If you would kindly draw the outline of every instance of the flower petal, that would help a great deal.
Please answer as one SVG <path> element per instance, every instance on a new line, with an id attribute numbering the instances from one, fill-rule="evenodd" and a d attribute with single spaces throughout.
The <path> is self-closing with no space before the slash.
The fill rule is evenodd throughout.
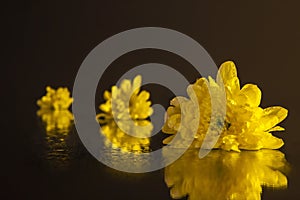
<path id="1" fill-rule="evenodd" d="M 132 89 L 135 95 L 136 94 L 139 92 L 142 81 L 142 79 L 141 75 L 139 75 L 135 77 L 133 81 L 132 88 Z"/>
<path id="2" fill-rule="evenodd" d="M 242 99 L 240 98 L 245 98 L 246 102 L 243 103 L 245 103 L 252 107 L 258 107 L 261 101 L 261 95 L 262 97 L 261 91 L 256 85 L 252 84 L 247 84 L 243 86 L 243 87 L 240 91 L 240 93 L 237 98 L 238 98 L 237 101 L 241 101 Z"/>
<path id="3" fill-rule="evenodd" d="M 264 113 L 260 121 L 263 126 L 263 130 L 266 131 L 272 128 L 282 121 L 287 117 L 288 111 L 288 110 L 282 107 L 278 106 L 273 106 L 275 107 L 271 107 L 264 109 Z"/>
<path id="4" fill-rule="evenodd" d="M 150 97 L 150 93 L 144 90 L 138 95 L 138 101 L 142 101 L 141 102 L 143 101 L 146 102 Z"/>
<path id="5" fill-rule="evenodd" d="M 237 93 L 240 89 L 239 78 L 238 80 L 236 67 L 234 63 L 235 62 L 230 61 L 226 61 L 228 62 L 224 62 L 220 67 L 217 76 L 217 83 L 220 85 L 225 84 L 223 85 L 233 93 Z"/>
<path id="6" fill-rule="evenodd" d="M 131 85 L 131 81 L 127 79 L 124 79 L 121 83 L 120 88 L 124 93 L 128 95 L 129 94 L 130 94 Z"/>
<path id="7" fill-rule="evenodd" d="M 163 140 L 163 144 L 168 144 L 172 141 L 175 136 L 176 135 L 172 135 L 168 137 Z"/>
<path id="8" fill-rule="evenodd" d="M 268 132 L 279 131 L 283 131 L 286 129 L 280 126 L 276 126 L 268 130 Z"/>
<path id="9" fill-rule="evenodd" d="M 107 100 L 111 99 L 111 93 L 110 92 L 106 90 L 103 95 L 105 100 Z"/>
<path id="10" fill-rule="evenodd" d="M 180 125 L 181 117 L 181 115 L 179 114 L 175 114 L 169 117 L 167 122 L 169 127 L 175 128 L 176 127 Z"/>
<path id="11" fill-rule="evenodd" d="M 263 146 L 263 148 L 272 149 L 278 149 L 284 145 L 284 144 L 283 140 L 274 136 L 270 133 L 266 133 L 264 137 L 263 135 L 262 141 L 261 139 Z"/>

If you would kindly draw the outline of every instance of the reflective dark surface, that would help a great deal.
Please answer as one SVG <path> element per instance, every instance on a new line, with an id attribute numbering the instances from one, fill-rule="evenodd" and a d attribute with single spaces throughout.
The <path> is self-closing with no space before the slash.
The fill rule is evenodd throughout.
<path id="1" fill-rule="evenodd" d="M 212 150 L 207 156 L 202 159 L 198 159 L 198 150 L 189 150 L 179 159 L 165 169 L 165 182 L 171 189 L 170 193 L 173 198 L 177 199 L 188 195 L 190 200 L 197 199 L 214 199 L 218 200 L 229 199 L 260 199 L 263 186 L 268 188 L 277 189 L 283 189 L 287 188 L 287 179 L 285 174 L 288 173 L 288 164 L 284 158 L 284 154 L 279 151 L 271 150 L 249 151 L 243 151 L 239 153 L 233 152 L 228 152 L 220 150 Z"/>
<path id="2" fill-rule="evenodd" d="M 204 46 L 218 65 L 227 60 L 234 60 L 237 66 L 240 79 L 243 84 L 250 82 L 258 84 L 263 92 L 262 106 L 280 105 L 289 109 L 289 116 L 281 125 L 287 128 L 285 132 L 277 135 L 285 140 L 285 145 L 281 149 L 290 165 L 290 171 L 287 175 L 288 184 L 286 189 L 263 188 L 262 199 L 299 199 L 300 176 L 299 172 L 300 160 L 298 155 L 300 143 L 299 128 L 299 102 L 298 81 L 300 43 L 299 8 L 300 4 L 296 1 L 285 2 L 274 0 L 254 1 L 245 3 L 241 1 L 220 2 L 208 1 L 193 1 L 187 2 L 175 1 L 151 1 L 147 2 L 135 1 L 104 2 L 100 1 L 23 1 L 12 3 L 6 10 L 7 14 L 4 32 L 7 39 L 5 43 L 8 61 L 5 65 L 5 72 L 9 72 L 10 76 L 3 76 L 4 81 L 2 95 L 4 101 L 3 108 L 5 112 L 2 117 L 4 124 L 2 143 L 4 154 L 1 175 L 4 187 L 1 188 L 1 196 L 6 199 L 171 199 L 170 192 L 165 179 L 169 168 L 145 174 L 127 174 L 109 168 L 100 163 L 88 153 L 80 141 L 74 128 L 67 134 L 58 135 L 54 133 L 50 135 L 46 133 L 44 125 L 36 115 L 36 100 L 42 96 L 47 85 L 55 87 L 66 86 L 71 90 L 78 68 L 85 57 L 96 45 L 110 36 L 128 29 L 145 26 L 159 26 L 174 29 L 190 36 Z M 157 62 L 172 66 L 183 74 L 192 82 L 199 76 L 186 61 L 173 54 L 157 50 L 143 50 L 127 54 L 114 61 L 100 81 L 96 97 L 96 105 L 103 101 L 102 94 L 105 89 L 109 89 L 125 71 L 133 67 L 147 62 Z M 153 85 L 143 87 L 151 92 L 152 103 L 160 103 L 167 106 L 173 95 L 168 89 Z M 153 140 L 152 149 L 158 149 L 165 136 L 159 133 Z M 184 193 L 193 191 L 198 195 L 198 189 L 194 187 Z M 266 161 L 255 161 L 260 167 Z"/>

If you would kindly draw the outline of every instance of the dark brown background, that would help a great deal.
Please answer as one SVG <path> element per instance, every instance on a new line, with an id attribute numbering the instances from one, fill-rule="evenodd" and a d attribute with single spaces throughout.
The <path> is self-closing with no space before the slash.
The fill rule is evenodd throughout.
<path id="1" fill-rule="evenodd" d="M 299 127 L 299 100 L 298 77 L 300 53 L 300 4 L 297 0 L 291 1 L 268 0 L 264 1 L 167 1 L 48 1 L 21 1 L 12 3 L 8 7 L 4 6 L 4 41 L 8 62 L 4 69 L 11 74 L 2 78 L 2 83 L 4 101 L 13 103 L 14 113 L 5 103 L 4 110 L 10 111 L 2 118 L 9 129 L 3 131 L 4 138 L 2 142 L 5 152 L 2 174 L 5 187 L 1 189 L 3 195 L 8 198 L 18 197 L 24 199 L 142 199 L 170 199 L 168 189 L 163 180 L 163 170 L 142 175 L 126 175 L 107 168 L 99 163 L 87 153 L 76 137 L 76 131 L 73 135 L 76 144 L 74 158 L 68 168 L 49 167 L 41 156 L 43 150 L 43 129 L 35 114 L 37 107 L 35 103 L 44 93 L 45 86 L 66 86 L 71 89 L 78 69 L 86 55 L 97 45 L 108 37 L 128 29 L 147 26 L 155 26 L 173 29 L 188 35 L 203 45 L 218 65 L 227 60 L 234 60 L 237 66 L 240 79 L 243 84 L 249 82 L 258 84 L 263 92 L 262 106 L 281 105 L 289 109 L 289 117 L 282 124 L 287 130 L 279 135 L 284 138 L 286 144 L 282 149 L 292 166 L 292 171 L 289 177 L 289 190 L 272 191 L 268 189 L 263 195 L 264 199 L 298 199 L 300 182 L 298 148 L 300 144 Z M 124 55 L 113 63 L 100 83 L 97 104 L 101 101 L 101 91 L 108 89 L 121 74 L 131 67 L 149 62 L 157 62 L 166 64 L 180 70 L 192 83 L 198 75 L 194 73 L 191 66 L 182 59 L 172 54 L 155 50 L 143 50 Z M 152 87 L 152 100 L 167 105 L 172 95 L 160 87 Z M 16 93 L 5 93 L 16 89 Z M 12 85 L 6 82 L 13 81 Z M 16 131 L 11 130 L 16 127 Z"/>

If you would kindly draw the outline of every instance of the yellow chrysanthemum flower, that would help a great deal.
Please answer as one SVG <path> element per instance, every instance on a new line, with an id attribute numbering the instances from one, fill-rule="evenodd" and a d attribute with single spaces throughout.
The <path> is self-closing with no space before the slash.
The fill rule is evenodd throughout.
<path id="1" fill-rule="evenodd" d="M 127 122 L 128 121 L 119 121 L 117 125 L 114 120 L 109 120 L 106 124 L 101 126 L 101 131 L 100 131 L 105 137 L 105 144 L 107 147 L 111 147 L 114 149 L 119 148 L 124 152 L 144 152 L 149 150 L 150 140 L 149 136 L 150 137 L 153 127 L 152 123 L 150 121 L 146 120 L 135 120 L 134 123 L 134 127 L 129 126 Z M 131 132 L 135 132 L 135 134 L 144 137 L 144 138 L 133 137 L 133 136 L 127 134 L 129 133 L 133 133 Z M 119 126 L 123 128 L 121 130 Z M 141 129 L 139 127 L 145 127 Z"/>
<path id="2" fill-rule="evenodd" d="M 212 127 L 216 129 L 221 126 L 222 130 L 209 136 L 218 138 L 214 148 L 221 148 L 227 150 L 241 151 L 239 149 L 256 150 L 264 148 L 273 149 L 278 149 L 284 144 L 282 140 L 274 136 L 269 132 L 276 131 L 281 131 L 285 129 L 276 125 L 282 121 L 287 117 L 287 109 L 277 106 L 262 109 L 259 105 L 261 100 L 261 91 L 255 84 L 246 84 L 241 89 L 237 73 L 236 68 L 233 62 L 229 61 L 222 64 L 219 70 L 216 81 L 209 76 L 208 80 L 205 78 L 200 78 L 193 84 L 188 87 L 188 93 L 192 100 L 181 97 L 176 97 L 171 101 L 171 105 L 167 111 L 167 120 L 162 130 L 166 133 L 171 134 L 175 134 L 179 131 L 183 137 L 181 142 L 184 142 L 185 137 L 191 137 L 192 127 L 196 128 L 197 132 L 192 146 L 199 148 L 202 144 L 208 130 L 211 121 L 215 122 Z M 218 113 L 218 108 L 212 113 L 211 98 L 210 94 L 214 94 L 213 96 L 219 98 L 214 102 L 222 101 L 222 98 L 226 99 L 226 108 L 225 119 L 222 119 L 222 113 Z M 169 143 L 175 135 L 164 140 L 165 144 Z M 196 113 L 199 105 L 200 117 L 198 118 L 194 117 L 199 113 Z M 210 141 L 215 141 L 212 137 Z M 183 117 L 180 113 L 184 113 Z M 181 124 L 181 117 L 183 120 Z M 179 146 L 181 144 L 174 144 Z"/>
<path id="3" fill-rule="evenodd" d="M 239 200 L 261 200 L 262 187 L 281 188 L 286 188 L 288 181 L 284 173 L 287 173 L 289 169 L 288 164 L 283 153 L 275 150 L 268 150 L 255 151 L 244 151 L 240 153 L 223 151 L 224 150 L 213 150 L 206 157 L 199 159 L 197 150 L 187 150 L 182 157 L 170 165 L 165 168 L 165 181 L 168 187 L 172 187 L 170 191 L 172 198 L 178 199 L 188 195 L 189 200 L 207 199 L 224 200 L 222 199 Z"/>
<path id="4" fill-rule="evenodd" d="M 68 89 L 67 88 L 63 88 L 61 87 L 56 90 L 48 86 L 47 88 L 46 86 L 46 91 L 47 91 L 46 95 L 37 101 L 38 106 L 40 106 L 40 109 L 57 110 L 61 110 L 68 109 L 72 102 L 73 102 L 73 98 L 70 97 L 70 93 Z"/>
<path id="5" fill-rule="evenodd" d="M 140 75 L 139 75 L 134 78 L 133 82 L 126 79 L 121 82 L 120 89 L 116 86 L 112 86 L 111 92 L 107 91 L 104 92 L 104 98 L 106 101 L 105 103 L 100 105 L 99 109 L 106 113 L 104 114 L 97 115 L 97 119 L 102 117 L 106 118 L 110 118 L 114 117 L 114 119 L 119 120 L 126 120 L 130 119 L 136 120 L 145 119 L 149 117 L 153 113 L 153 109 L 151 107 L 151 101 L 149 101 L 150 93 L 144 90 L 140 92 L 141 83 L 142 79 Z"/>
<path id="6" fill-rule="evenodd" d="M 73 119 L 73 115 L 72 114 L 68 109 L 72 102 L 73 102 L 73 98 L 70 97 L 70 93 L 68 89 L 67 88 L 63 88 L 61 87 L 56 90 L 48 86 L 46 89 L 47 92 L 45 96 L 44 96 L 36 102 L 40 107 L 40 108 L 37 112 L 37 114 L 42 120 L 45 123 L 47 132 L 54 131 L 64 132 L 67 131 L 72 123 Z"/>

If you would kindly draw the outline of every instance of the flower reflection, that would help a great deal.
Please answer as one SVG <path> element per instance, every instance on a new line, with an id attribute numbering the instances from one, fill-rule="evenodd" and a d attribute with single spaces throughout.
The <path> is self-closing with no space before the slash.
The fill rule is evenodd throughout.
<path id="1" fill-rule="evenodd" d="M 150 143 L 150 136 L 153 129 L 153 126 L 151 122 L 147 120 L 134 120 L 133 126 L 128 125 L 127 121 L 118 121 L 118 125 L 114 120 L 109 120 L 103 125 L 101 125 L 101 134 L 105 136 L 105 146 L 110 147 L 110 145 L 113 149 L 120 148 L 124 152 L 141 152 L 148 151 Z M 134 137 L 127 133 L 132 133 L 137 136 L 141 136 L 144 138 Z M 123 128 L 121 130 L 119 126 Z"/>
<path id="2" fill-rule="evenodd" d="M 51 165 L 62 167 L 67 165 L 70 158 L 70 152 L 71 150 L 67 143 L 69 136 L 70 131 L 73 123 L 73 117 L 72 113 L 68 110 L 57 110 L 39 109 L 37 114 L 42 120 L 44 124 L 46 134 L 45 138 L 46 146 L 45 158 L 51 162 Z"/>
<path id="3" fill-rule="evenodd" d="M 45 124 L 46 132 L 56 131 L 57 132 L 64 132 L 68 131 L 73 121 L 73 117 L 72 113 L 68 110 L 55 110 L 41 109 L 39 110 L 38 110 L 37 114 L 42 120 Z"/>
<path id="4" fill-rule="evenodd" d="M 46 144 L 47 148 L 46 149 L 45 156 L 48 161 L 50 161 L 51 165 L 62 167 L 67 165 L 69 160 L 70 160 L 70 156 L 71 150 L 67 142 L 69 136 L 69 132 L 66 132 L 48 131 L 46 137 L 45 136 Z"/>
<path id="5" fill-rule="evenodd" d="M 244 199 L 255 200 L 259 200 L 262 192 L 262 186 L 277 188 L 287 187 L 287 177 L 283 174 L 287 172 L 288 166 L 284 154 L 279 151 L 273 150 L 247 151 L 243 151 L 239 153 L 233 152 L 228 152 L 221 150 L 213 150 L 205 157 L 199 160 L 197 150 L 188 150 L 183 156 L 165 169 L 165 181 L 168 187 L 172 187 L 170 191 L 171 197 L 177 199 L 188 195 L 190 200 L 199 199 L 214 199 L 218 200 L 229 199 L 235 199 L 239 200 Z"/>

